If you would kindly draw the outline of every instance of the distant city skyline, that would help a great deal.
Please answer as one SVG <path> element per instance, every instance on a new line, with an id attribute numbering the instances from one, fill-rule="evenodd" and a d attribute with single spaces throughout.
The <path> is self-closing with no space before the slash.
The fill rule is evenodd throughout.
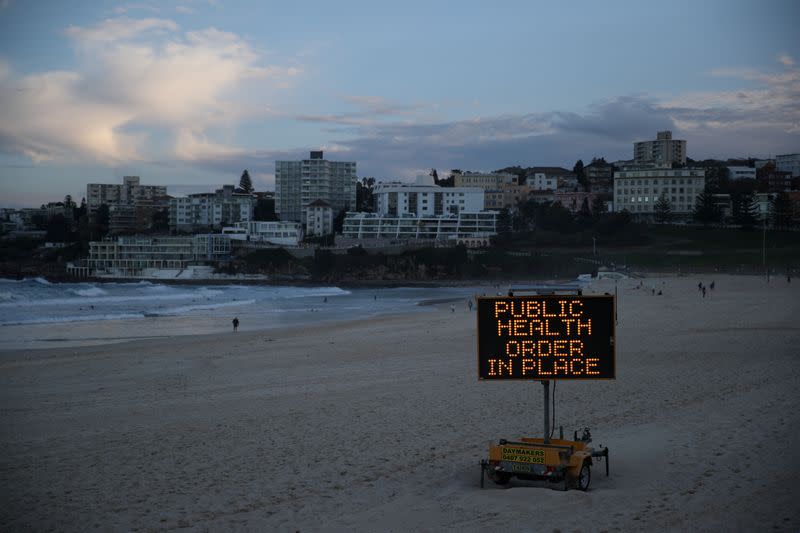
<path id="1" fill-rule="evenodd" d="M 257 190 L 274 190 L 275 160 L 303 160 L 310 150 L 323 149 L 328 160 L 358 162 L 358 177 L 410 180 L 434 167 L 444 176 L 450 168 L 489 171 L 511 165 L 565 166 L 603 156 L 609 161 L 633 158 L 633 142 L 654 139 L 657 131 L 671 130 L 676 139 L 686 139 L 688 158 L 766 157 L 800 151 L 800 44 L 796 30 L 800 4 L 790 1 L 759 3 L 746 1 L 601 3 L 585 1 L 558 7 L 545 2 L 457 3 L 408 2 L 384 5 L 365 2 L 314 2 L 300 5 L 275 2 L 198 0 L 126 3 L 97 0 L 70 4 L 0 0 L 0 206 L 35 206 L 71 194 L 79 203 L 89 183 L 117 183 L 126 175 L 141 176 L 143 184 L 167 186 L 170 194 L 205 191 L 236 182 L 246 167 Z"/>

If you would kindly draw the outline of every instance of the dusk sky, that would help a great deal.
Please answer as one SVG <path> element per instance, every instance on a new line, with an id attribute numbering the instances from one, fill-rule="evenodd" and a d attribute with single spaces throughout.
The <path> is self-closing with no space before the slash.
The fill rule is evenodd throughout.
<path id="1" fill-rule="evenodd" d="M 140 175 L 144 184 L 167 184 L 170 195 L 210 190 L 225 183 L 236 184 L 243 169 L 249 169 L 257 190 L 274 190 L 274 160 L 307 158 L 310 149 L 325 149 L 327 159 L 357 161 L 359 177 L 409 180 L 435 166 L 444 175 L 449 169 L 492 170 L 510 165 L 573 165 L 576 160 L 632 158 L 632 141 L 654 138 L 657 130 L 671 129 L 675 138 L 686 139 L 689 158 L 757 156 L 800 152 L 800 1 L 541 2 L 343 2 L 188 1 L 141 3 L 0 0 L 0 206 L 34 206 L 72 194 L 80 202 L 87 182 L 120 183 L 123 175 Z"/>

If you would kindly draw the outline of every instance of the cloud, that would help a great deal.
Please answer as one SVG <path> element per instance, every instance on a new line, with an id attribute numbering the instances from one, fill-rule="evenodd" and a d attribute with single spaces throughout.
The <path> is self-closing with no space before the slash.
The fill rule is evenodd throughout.
<path id="1" fill-rule="evenodd" d="M 270 115 L 269 106 L 244 98 L 244 93 L 263 94 L 278 86 L 286 86 L 303 71 L 297 66 L 264 65 L 255 49 L 237 35 L 212 28 L 184 33 L 172 20 L 152 18 L 140 19 L 118 18 L 105 20 L 92 27 L 69 27 L 66 32 L 78 50 L 79 67 L 72 71 L 53 71 L 16 77 L 5 63 L 0 62 L 0 151 L 25 154 L 34 160 L 74 161 L 87 158 L 102 162 L 137 161 L 168 158 L 191 159 L 206 154 L 230 155 L 237 150 L 217 140 L 213 136 L 228 136 L 242 120 Z"/>
<path id="2" fill-rule="evenodd" d="M 195 10 L 187 6 L 181 5 L 175 7 L 175 11 L 179 13 L 186 14 L 193 14 Z"/>
<path id="3" fill-rule="evenodd" d="M 161 10 L 154 5 L 141 3 L 132 3 L 118 6 L 112 10 L 116 14 L 124 14 L 136 10 L 141 10 L 153 12 L 158 12 Z"/>
<path id="4" fill-rule="evenodd" d="M 796 80 L 797 73 L 793 66 L 780 72 L 765 72 L 755 69 L 719 69 L 716 73 L 756 82 L 757 86 L 729 91 L 691 92 L 667 98 L 650 95 L 625 95 L 596 102 L 582 111 L 560 111 L 499 115 L 452 121 L 425 121 L 425 106 L 405 106 L 373 97 L 351 97 L 347 100 L 357 107 L 353 112 L 316 116 L 296 116 L 297 120 L 347 126 L 331 131 L 331 140 L 321 147 L 330 159 L 357 161 L 359 176 L 374 176 L 380 179 L 409 179 L 432 168 L 445 172 L 449 169 L 494 170 L 511 165 L 559 165 L 571 168 L 576 160 L 604 156 L 610 160 L 631 159 L 634 141 L 654 138 L 656 131 L 671 129 L 675 138 L 686 139 L 688 155 L 695 159 L 769 154 L 795 150 L 800 141 L 800 89 Z M 230 157 L 197 158 L 193 164 L 229 173 L 238 168 L 247 168 L 253 173 L 272 174 L 276 159 L 299 159 L 307 157 L 309 146 L 298 149 L 275 151 L 242 151 Z"/>
<path id="5" fill-rule="evenodd" d="M 174 32 L 178 30 L 178 26 L 174 21 L 157 18 L 133 19 L 125 17 L 105 19 L 101 24 L 90 27 L 71 26 L 65 31 L 66 35 L 76 40 L 89 44 L 97 42 L 112 42 L 128 40 L 148 32 L 170 31 Z"/>
<path id="6" fill-rule="evenodd" d="M 795 65 L 795 62 L 793 58 L 787 54 L 780 54 L 778 58 L 779 62 L 781 62 L 784 66 L 791 67 Z"/>
<path id="7" fill-rule="evenodd" d="M 294 119 L 305 122 L 313 122 L 346 126 L 360 126 L 364 127 L 376 124 L 388 118 L 395 117 L 420 118 L 419 113 L 427 107 L 421 104 L 404 104 L 393 102 L 379 96 L 355 95 L 343 95 L 340 100 L 356 108 L 354 111 L 336 114 L 296 115 Z"/>

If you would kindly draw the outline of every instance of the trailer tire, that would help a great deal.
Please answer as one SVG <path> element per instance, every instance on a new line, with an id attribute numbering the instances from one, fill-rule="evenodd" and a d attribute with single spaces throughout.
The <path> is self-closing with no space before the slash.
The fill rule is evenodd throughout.
<path id="1" fill-rule="evenodd" d="M 588 461 L 585 461 L 582 465 L 577 478 L 575 480 L 575 488 L 582 491 L 587 491 L 589 487 L 591 480 L 591 469 L 590 465 Z"/>
<path id="2" fill-rule="evenodd" d="M 508 484 L 511 478 L 511 474 L 504 472 L 490 472 L 489 477 L 495 484 L 500 485 L 504 485 Z"/>

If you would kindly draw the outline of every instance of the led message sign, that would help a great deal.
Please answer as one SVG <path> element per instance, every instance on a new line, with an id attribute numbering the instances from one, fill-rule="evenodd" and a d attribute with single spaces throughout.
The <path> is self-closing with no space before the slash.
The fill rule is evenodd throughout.
<path id="1" fill-rule="evenodd" d="M 549 296 L 478 297 L 478 363 L 479 379 L 494 380 L 521 379 L 538 380 L 561 379 L 615 379 L 615 317 L 613 296 Z"/>

